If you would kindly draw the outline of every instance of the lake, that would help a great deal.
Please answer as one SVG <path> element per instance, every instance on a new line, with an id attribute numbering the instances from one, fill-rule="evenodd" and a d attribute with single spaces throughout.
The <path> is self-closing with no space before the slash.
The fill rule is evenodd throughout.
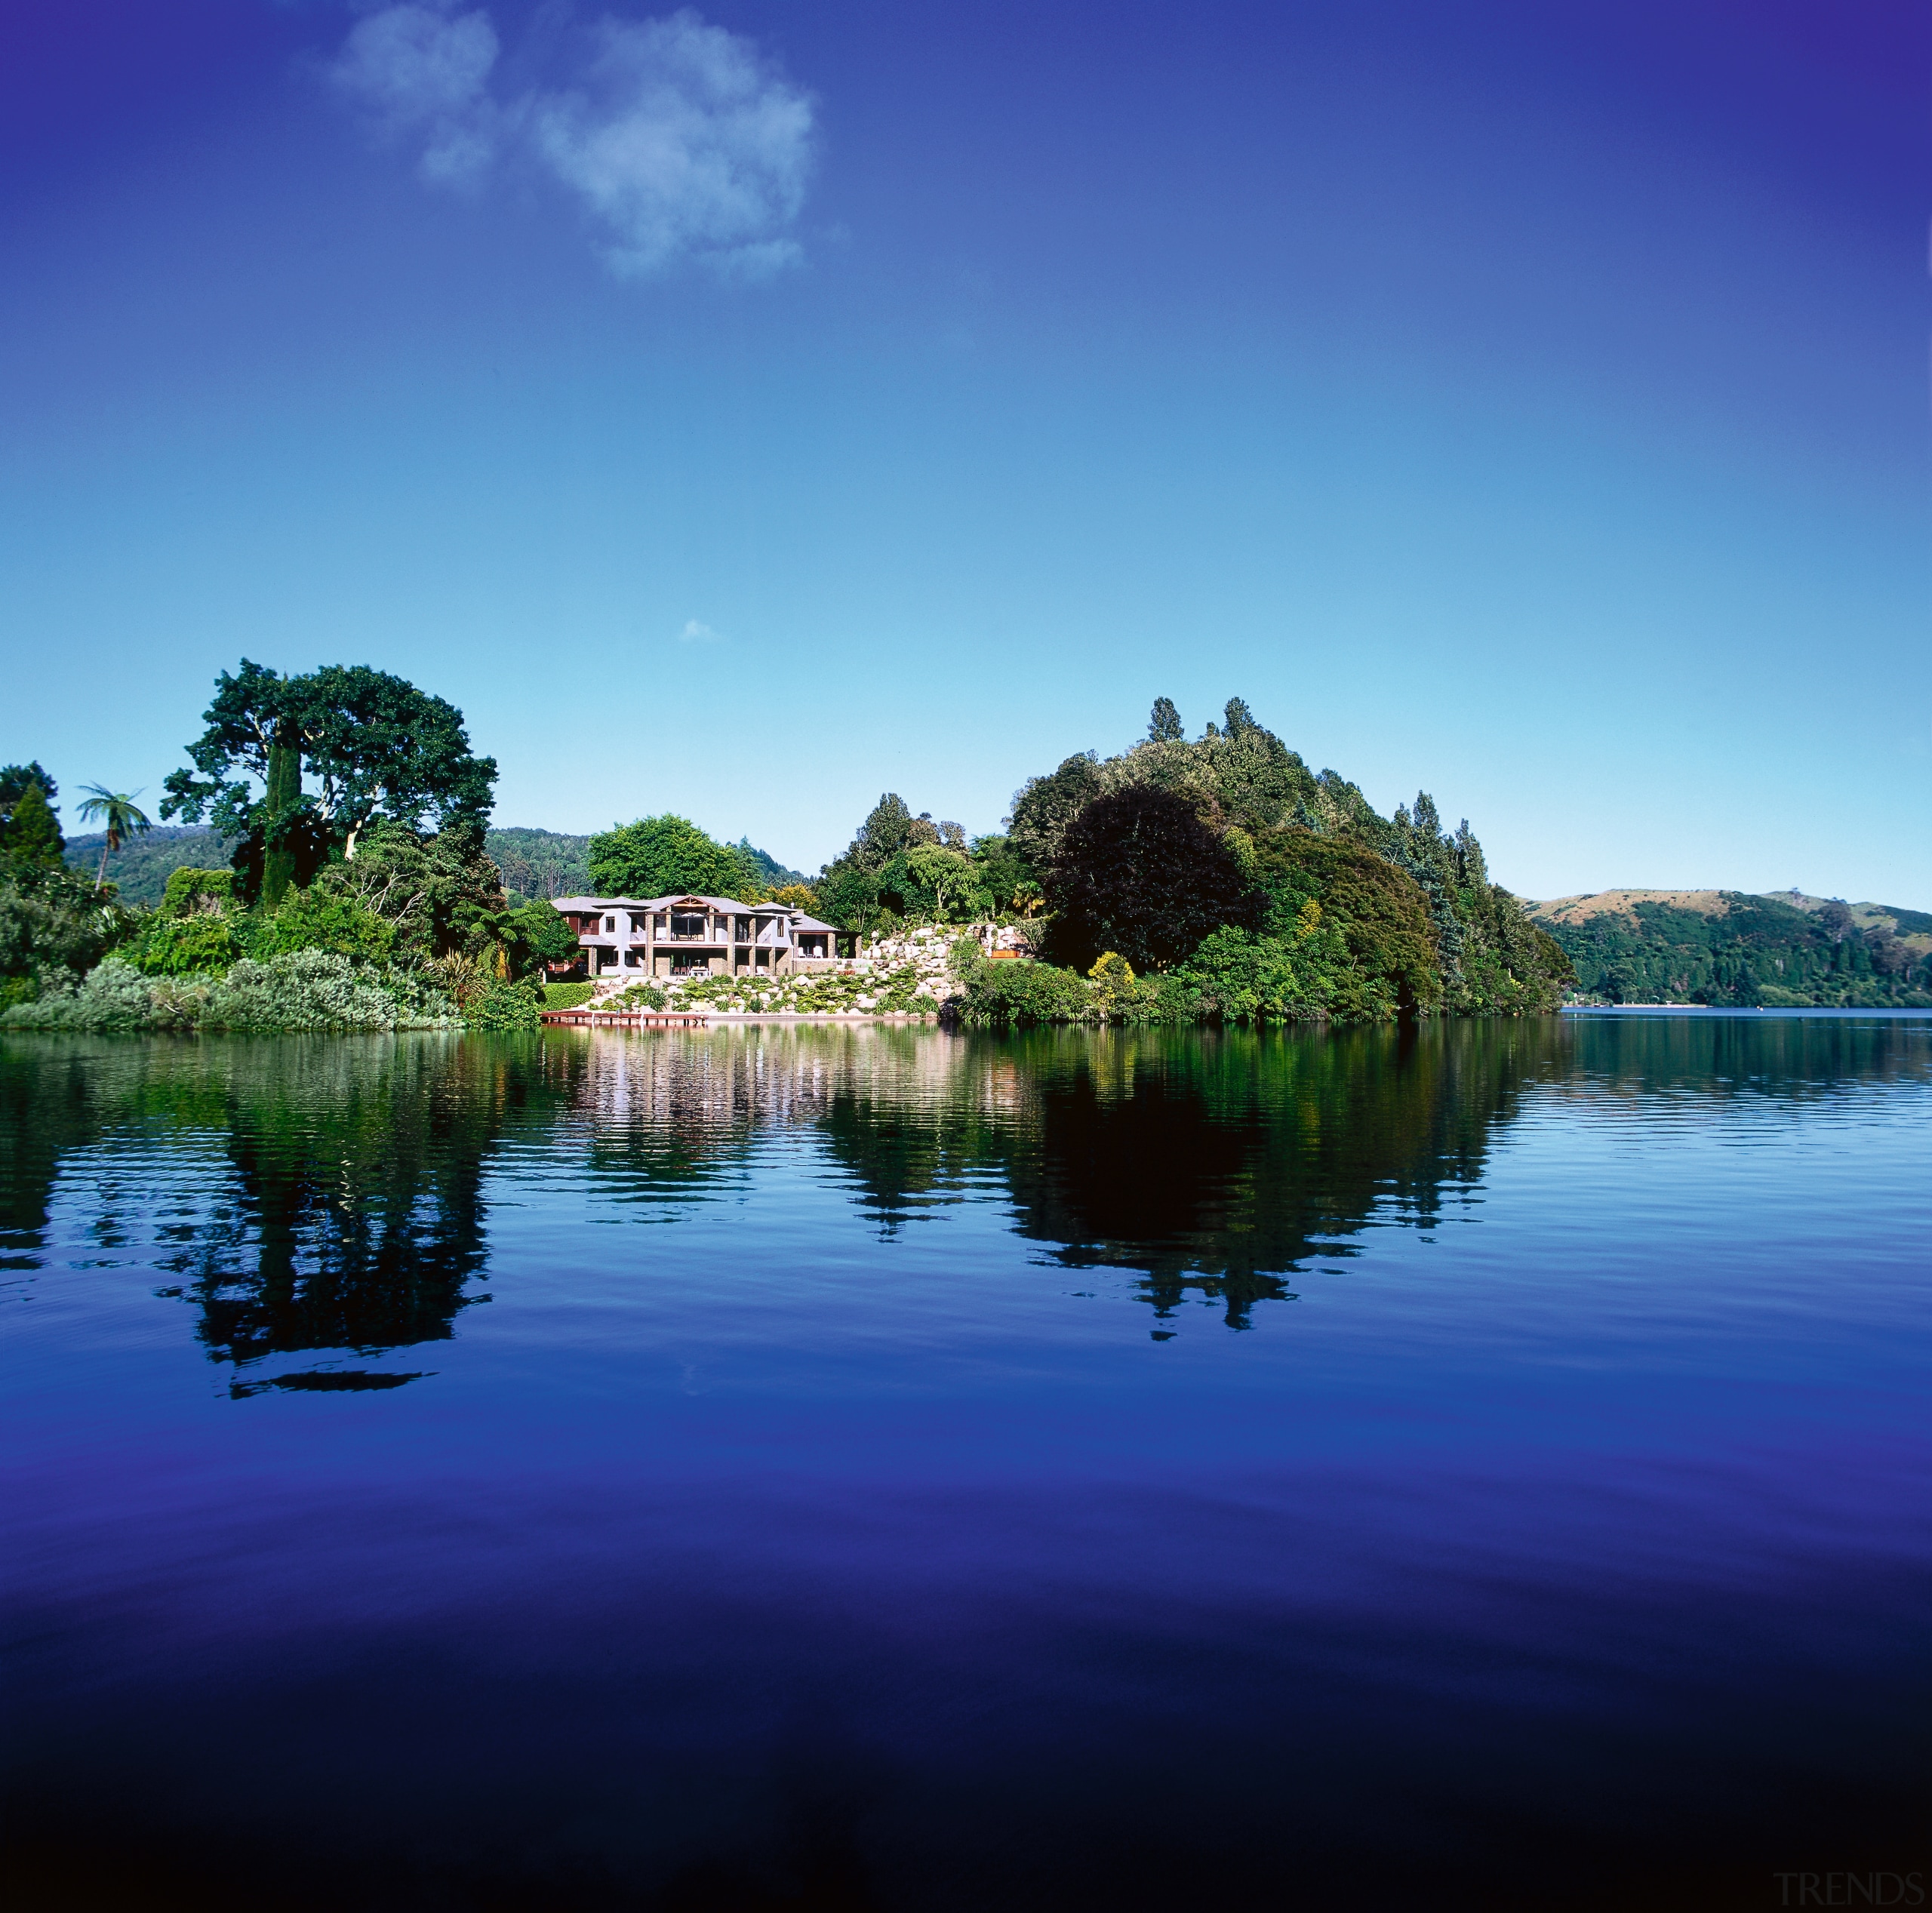
<path id="1" fill-rule="evenodd" d="M 1776 1906 L 1780 1871 L 1927 1875 L 1924 1803 L 1932 1743 L 1931 1020 L 1920 1015 L 1607 1014 L 1345 1032 L 1054 1032 L 1001 1038 L 889 1026 L 301 1040 L 0 1038 L 7 1855 L 15 1905 L 370 1908 Z"/>

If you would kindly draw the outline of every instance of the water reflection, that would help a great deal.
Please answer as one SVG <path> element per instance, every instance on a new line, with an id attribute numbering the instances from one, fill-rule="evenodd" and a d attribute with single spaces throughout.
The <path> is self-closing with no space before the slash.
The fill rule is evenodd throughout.
<path id="1" fill-rule="evenodd" d="M 7 1045 L 0 1072 L 7 1120 L 0 1146 L 0 1204 L 14 1268 L 40 1266 L 57 1181 L 66 1170 L 91 1178 L 91 1237 L 103 1249 L 151 1247 L 150 1266 L 174 1280 L 158 1292 L 195 1306 L 197 1336 L 213 1360 L 248 1370 L 274 1356 L 345 1351 L 365 1357 L 452 1336 L 458 1312 L 488 1297 L 465 1289 L 487 1264 L 484 1186 L 488 1156 L 509 1121 L 546 1121 L 574 1103 L 582 1060 L 534 1042 L 488 1044 L 425 1036 L 202 1042 L 103 1039 Z M 234 1385 L 238 1398 L 270 1387 L 389 1388 L 416 1377 L 334 1368 Z M 133 1181 L 117 1166 L 132 1158 L 147 1172 Z"/>
<path id="2" fill-rule="evenodd" d="M 993 1171 L 1011 1200 L 1019 1233 L 1051 1247 L 1061 1264 L 1139 1269 L 1158 1317 L 1169 1317 L 1189 1289 L 1223 1303 L 1229 1324 L 1245 1328 L 1257 1302 L 1293 1298 L 1288 1278 L 1315 1258 L 1352 1253 L 1344 1240 L 1374 1218 L 1429 1226 L 1478 1182 L 1494 1130 L 1515 1115 L 1524 1082 L 1560 1068 L 1570 1042 L 1566 1026 L 1550 1020 L 1340 1032 L 1044 1032 L 1019 1038 L 966 1038 L 952 1051 L 944 1095 L 915 1100 L 876 1070 L 836 1096 L 826 1124 L 829 1139 L 888 1230 L 934 1198 Z"/>
<path id="3" fill-rule="evenodd" d="M 789 1143 L 833 1171 L 878 1235 L 888 1239 L 962 1201 L 992 1200 L 1060 1266 L 1137 1271 L 1158 1327 L 1192 1291 L 1244 1329 L 1260 1303 L 1294 1299 L 1296 1272 L 1352 1254 L 1349 1238 L 1376 1223 L 1429 1229 L 1472 1201 L 1491 1151 L 1536 1095 L 1652 1111 L 1678 1098 L 1691 1121 L 1740 1101 L 1815 1100 L 1884 1081 L 1924 1082 L 1932 1056 L 1926 1023 L 1873 1020 L 1542 1020 L 1335 1032 L 1047 1032 L 1003 1038 L 910 1028 L 755 1028 L 505 1039 L 448 1036 L 198 1041 L 11 1037 L 0 1044 L 0 1260 L 17 1278 L 45 1265 L 57 1186 L 72 1177 L 91 1250 L 162 1271 L 162 1294 L 192 1303 L 202 1347 L 235 1371 L 234 1390 L 386 1389 L 420 1377 L 343 1364 L 451 1339 L 463 1311 L 485 1300 L 492 1180 L 533 1174 L 548 1189 L 575 1178 L 583 1204 L 651 1203 L 660 1219 L 749 1179 L 758 1149 Z M 262 1364 L 287 1356 L 329 1359 L 306 1370 L 265 1376 Z"/>

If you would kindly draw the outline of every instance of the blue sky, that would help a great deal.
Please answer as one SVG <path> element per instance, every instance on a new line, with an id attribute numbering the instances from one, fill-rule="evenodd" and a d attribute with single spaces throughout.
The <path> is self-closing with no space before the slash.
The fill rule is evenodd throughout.
<path id="1" fill-rule="evenodd" d="M 374 663 L 451 697 L 501 769 L 498 820 L 577 830 L 670 807 L 808 869 L 836 852 L 882 789 L 974 830 L 995 828 L 1017 783 L 1077 749 L 1123 747 L 1165 694 L 1195 731 L 1231 696 L 1386 810 L 1422 787 L 1479 831 L 1499 878 L 1531 897 L 1630 884 L 1784 887 L 1931 906 L 1932 644 L 1927 643 L 1928 16 L 1890 4 L 1060 6 L 390 7 L 78 0 L 29 15 L 0 83 L 0 638 L 8 677 L 0 760 L 39 757 L 61 781 L 159 791 L 223 666 Z"/>

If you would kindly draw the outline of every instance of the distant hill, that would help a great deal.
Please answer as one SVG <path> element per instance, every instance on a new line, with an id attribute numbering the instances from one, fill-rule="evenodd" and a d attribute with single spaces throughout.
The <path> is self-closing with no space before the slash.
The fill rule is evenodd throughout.
<path id="1" fill-rule="evenodd" d="M 126 840 L 121 850 L 108 859 L 105 879 L 116 886 L 123 902 L 153 906 L 161 902 L 168 878 L 175 869 L 186 866 L 220 869 L 229 868 L 229 845 L 207 827 L 157 826 L 146 833 Z M 106 841 L 104 832 L 67 838 L 65 858 L 67 866 L 91 879 L 96 873 Z"/>
<path id="2" fill-rule="evenodd" d="M 1703 1002 L 1728 1006 L 1932 1007 L 1932 913 L 1893 905 L 1814 897 L 1795 890 L 1760 895 L 1734 891 L 1625 888 L 1529 904 L 1527 911 L 1569 954 L 1583 994 L 1605 1001 Z"/>
<path id="3" fill-rule="evenodd" d="M 492 828 L 485 832 L 485 850 L 501 872 L 506 890 L 518 900 L 545 900 L 583 893 L 589 888 L 587 863 L 589 835 L 555 832 L 534 827 Z"/>

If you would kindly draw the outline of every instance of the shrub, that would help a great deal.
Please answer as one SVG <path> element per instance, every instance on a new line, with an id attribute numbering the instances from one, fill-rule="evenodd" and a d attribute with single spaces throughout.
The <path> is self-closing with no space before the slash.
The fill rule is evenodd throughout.
<path id="1" fill-rule="evenodd" d="M 0 977 L 34 980 L 34 989 L 62 973 L 75 980 L 133 933 L 140 919 L 86 878 L 77 878 L 63 867 L 0 864 Z"/>
<path id="2" fill-rule="evenodd" d="M 1039 1024 L 1097 1022 L 1106 1020 L 1103 1008 L 1091 985 L 1075 972 L 1029 959 L 982 963 L 967 980 L 958 1014 L 962 1023 L 989 1029 L 1023 1028 Z"/>
<path id="3" fill-rule="evenodd" d="M 595 995 L 596 986 L 593 982 L 581 981 L 559 983 L 551 983 L 542 986 L 543 1007 L 558 1010 L 576 1008 Z"/>
<path id="4" fill-rule="evenodd" d="M 214 869 L 183 866 L 170 872 L 159 909 L 162 914 L 173 918 L 197 914 L 218 913 L 235 906 L 238 902 L 235 892 L 235 874 L 232 869 Z"/>
<path id="5" fill-rule="evenodd" d="M 662 1010 L 668 1001 L 665 991 L 653 983 L 640 983 L 630 985 L 598 1007 L 627 1012 Z M 592 985 L 577 986 L 588 993 L 595 988 Z"/>
<path id="6" fill-rule="evenodd" d="M 357 964 L 341 953 L 309 949 L 285 952 L 263 962 L 245 958 L 211 992 L 205 1020 L 206 1026 L 239 1030 L 349 1031 L 446 1026 L 457 1020 L 454 1004 L 424 979 L 409 971 L 380 972 Z"/>
<path id="7" fill-rule="evenodd" d="M 395 929 L 354 895 L 316 883 L 305 889 L 291 889 L 277 911 L 257 919 L 250 940 L 252 955 L 260 960 L 303 950 L 325 952 L 380 962 L 392 956 L 396 944 Z"/>
<path id="8" fill-rule="evenodd" d="M 466 1025 L 472 1029 L 497 1031 L 534 1030 L 540 1026 L 541 998 L 538 987 L 531 983 L 492 979 L 465 1004 L 462 1015 Z"/>
<path id="9" fill-rule="evenodd" d="M 111 956 L 99 964 L 78 984 L 57 976 L 50 981 L 37 998 L 8 1011 L 4 1020 L 9 1025 L 84 1032 L 145 1029 L 151 1026 L 149 984 L 138 970 L 121 958 Z"/>
<path id="10" fill-rule="evenodd" d="M 217 975 L 224 972 L 244 954 L 235 923 L 224 914 L 197 914 L 175 919 L 158 915 L 151 918 L 128 953 L 131 962 L 151 976 Z"/>
<path id="11" fill-rule="evenodd" d="M 1315 953 L 1292 941 L 1229 927 L 1210 935 L 1177 974 L 1195 992 L 1201 1012 L 1237 1022 L 1280 1022 L 1315 1017 L 1324 1013 L 1334 994 L 1334 983 Z"/>

